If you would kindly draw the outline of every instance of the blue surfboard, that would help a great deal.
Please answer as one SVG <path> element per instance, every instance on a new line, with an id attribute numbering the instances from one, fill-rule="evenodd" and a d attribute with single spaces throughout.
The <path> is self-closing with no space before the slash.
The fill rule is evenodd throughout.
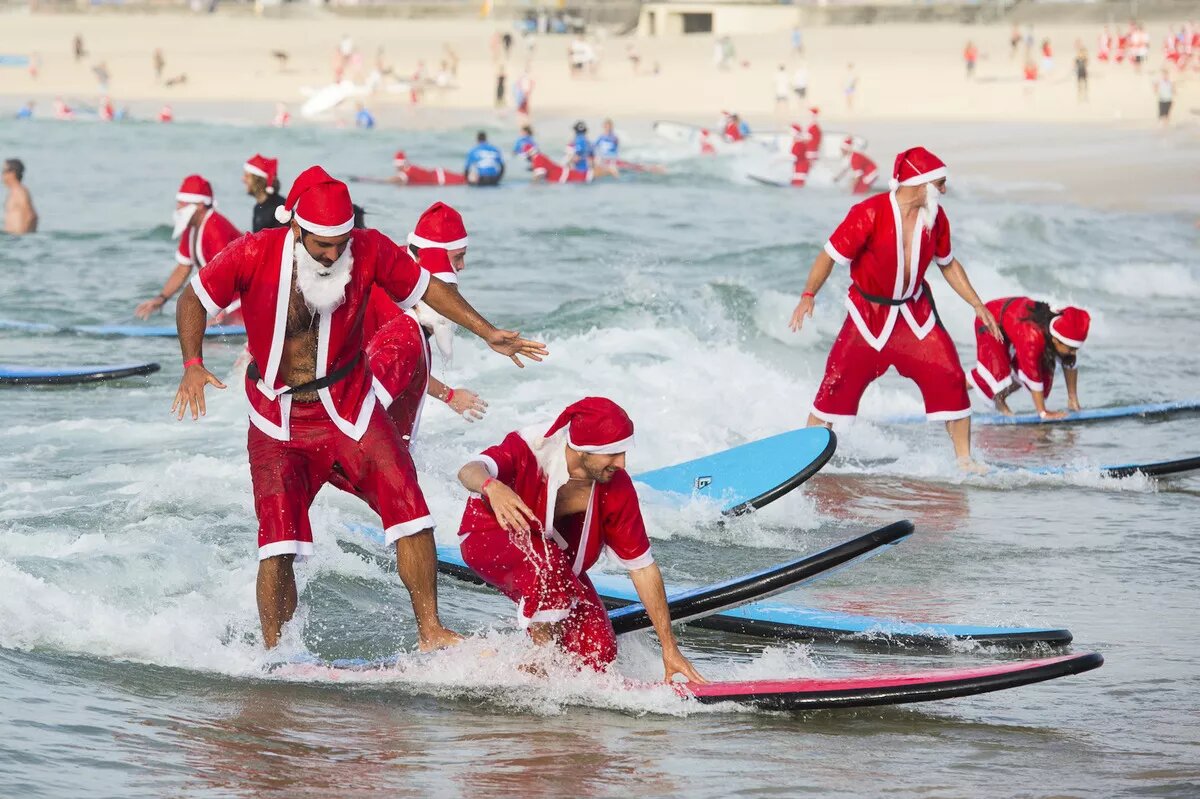
<path id="1" fill-rule="evenodd" d="M 1129 418 L 1163 417 L 1179 414 L 1200 412 L 1200 398 L 1180 401 L 1094 408 L 1069 413 L 1062 419 L 1044 419 L 1035 413 L 1025 413 L 1008 416 L 997 413 L 974 413 L 971 418 L 973 424 L 991 426 L 1018 425 L 1046 425 L 1079 423 Z M 888 424 L 910 424 L 923 423 L 927 420 L 923 414 L 886 417 L 878 421 Z"/>
<path id="2" fill-rule="evenodd" d="M 790 492 L 820 470 L 836 450 L 836 436 L 824 426 L 800 429 L 751 442 L 687 462 L 635 475 L 633 479 L 656 490 L 688 497 L 706 497 L 722 503 L 724 514 L 735 515 L 762 507 Z"/>
<path id="3" fill-rule="evenodd" d="M 51 324 L 27 322 L 14 320 L 0 320 L 0 329 L 39 333 L 83 334 L 97 336 L 143 337 L 164 337 L 173 338 L 177 337 L 177 329 L 173 326 L 131 325 L 97 325 L 59 326 Z M 205 329 L 205 336 L 246 336 L 245 326 L 213 325 Z"/>
<path id="4" fill-rule="evenodd" d="M 849 640 L 876 645 L 941 647 L 952 641 L 971 640 L 1000 645 L 1065 645 L 1071 642 L 1072 634 L 1066 629 L 909 622 L 895 619 L 849 614 L 790 604 L 753 602 L 731 609 L 687 623 L 693 626 L 771 639 L 832 642 Z M 590 572 L 589 577 L 607 607 L 620 608 L 640 602 L 632 582 L 624 575 Z M 455 578 L 477 583 L 482 583 L 464 562 L 457 547 L 438 546 L 439 570 Z M 349 529 L 359 537 L 381 547 L 384 539 L 381 528 L 364 525 L 348 525 Z M 676 586 L 667 586 L 669 599 L 690 589 Z"/>
<path id="5" fill-rule="evenodd" d="M 142 363 L 138 364 L 104 365 L 65 367 L 39 367 L 0 364 L 0 385 L 49 385 L 72 384 L 96 382 L 148 375 L 161 370 L 158 363 Z"/>

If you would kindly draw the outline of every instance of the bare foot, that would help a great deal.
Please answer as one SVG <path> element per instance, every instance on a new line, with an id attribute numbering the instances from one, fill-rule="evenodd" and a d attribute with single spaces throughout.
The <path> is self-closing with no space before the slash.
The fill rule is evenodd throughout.
<path id="1" fill-rule="evenodd" d="M 975 461 L 969 457 L 964 458 L 959 458 L 957 462 L 960 470 L 972 474 L 982 475 L 988 473 L 988 467 Z"/>
<path id="2" fill-rule="evenodd" d="M 444 627 L 439 627 L 421 634 L 419 640 L 419 651 L 424 652 L 430 652 L 455 646 L 464 640 L 463 636 Z"/>

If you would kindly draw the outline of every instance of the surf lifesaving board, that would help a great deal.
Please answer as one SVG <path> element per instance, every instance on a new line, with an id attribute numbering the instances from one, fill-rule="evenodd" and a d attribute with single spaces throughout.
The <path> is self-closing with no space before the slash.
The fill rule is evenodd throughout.
<path id="1" fill-rule="evenodd" d="M 737 515 L 763 507 L 788 493 L 818 472 L 835 452 L 837 440 L 833 432 L 823 427 L 810 427 L 772 436 L 683 463 L 635 475 L 634 480 L 656 490 L 688 497 L 706 497 L 721 502 L 725 515 Z"/>
<path id="2" fill-rule="evenodd" d="M 54 385 L 88 383 L 114 380 L 151 374 L 160 370 L 160 365 L 156 363 L 108 365 L 68 367 L 36 367 L 0 364 L 0 385 Z"/>
<path id="3" fill-rule="evenodd" d="M 1025 413 L 1008 416 L 997 413 L 974 413 L 971 418 L 973 424 L 993 426 L 1014 425 L 1050 425 L 1079 423 L 1131 418 L 1169 417 L 1174 415 L 1200 412 L 1200 398 L 1170 402 L 1139 404 L 1101 408 L 1091 408 L 1076 412 L 1070 412 L 1062 419 L 1044 419 L 1035 413 Z M 927 420 L 924 414 L 887 417 L 878 421 L 889 424 L 908 424 L 923 423 Z"/>
<path id="4" fill-rule="evenodd" d="M 1086 672 L 1100 667 L 1104 661 L 1099 653 L 1080 654 L 964 669 L 947 669 L 918 673 L 864 677 L 817 679 L 812 678 L 750 681 L 719 681 L 706 684 L 674 683 L 675 692 L 705 704 L 736 703 L 771 710 L 796 711 L 889 705 L 941 700 L 1002 690 Z"/>
<path id="5" fill-rule="evenodd" d="M 173 326 L 133 325 L 94 325 L 60 326 L 50 324 L 27 322 L 12 320 L 0 320 L 0 329 L 4 329 L 38 333 L 65 334 L 80 334 L 97 336 L 130 337 L 177 337 L 177 329 Z M 245 326 L 213 325 L 206 328 L 205 337 L 228 336 L 246 336 Z"/>

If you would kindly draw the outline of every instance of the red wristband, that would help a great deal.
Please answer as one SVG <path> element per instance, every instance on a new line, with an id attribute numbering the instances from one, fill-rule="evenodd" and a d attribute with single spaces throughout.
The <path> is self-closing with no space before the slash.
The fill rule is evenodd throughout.
<path id="1" fill-rule="evenodd" d="M 194 365 L 203 365 L 203 361 L 202 357 L 195 357 L 184 361 L 183 366 L 185 370 L 190 367 Z"/>
<path id="2" fill-rule="evenodd" d="M 451 403 L 453 399 L 455 392 L 453 388 L 447 386 L 447 393 L 443 401 L 447 404 Z"/>
<path id="3" fill-rule="evenodd" d="M 481 486 L 480 490 L 480 494 L 486 501 L 486 490 L 489 484 L 495 481 L 495 478 L 490 477 L 485 480 Z"/>
<path id="4" fill-rule="evenodd" d="M 815 299 L 815 293 L 807 291 L 806 291 L 802 293 L 802 298 L 807 297 L 809 297 Z"/>

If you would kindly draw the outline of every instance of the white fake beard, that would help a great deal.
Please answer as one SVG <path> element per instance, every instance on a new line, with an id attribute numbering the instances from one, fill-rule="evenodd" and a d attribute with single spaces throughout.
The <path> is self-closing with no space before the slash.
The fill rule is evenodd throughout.
<path id="1" fill-rule="evenodd" d="M 433 340 L 439 353 L 446 364 L 450 364 L 452 360 L 454 335 L 457 325 L 431 308 L 425 302 L 418 302 L 414 309 L 419 324 L 432 332 Z"/>
<path id="2" fill-rule="evenodd" d="M 939 191 L 931 184 L 926 184 L 926 188 L 925 201 L 921 210 L 922 218 L 922 222 L 926 229 L 932 230 L 937 218 L 939 206 Z"/>
<path id="3" fill-rule="evenodd" d="M 345 289 L 350 280 L 353 261 L 350 245 L 346 248 L 332 266 L 327 267 L 311 256 L 301 241 L 297 240 L 294 245 L 294 256 L 297 269 L 296 278 L 298 287 L 310 312 L 328 315 L 337 309 L 345 299 Z"/>
<path id="4" fill-rule="evenodd" d="M 178 240 L 188 226 L 198 207 L 195 203 L 181 207 L 175 210 L 173 216 L 173 221 L 172 240 Z"/>

